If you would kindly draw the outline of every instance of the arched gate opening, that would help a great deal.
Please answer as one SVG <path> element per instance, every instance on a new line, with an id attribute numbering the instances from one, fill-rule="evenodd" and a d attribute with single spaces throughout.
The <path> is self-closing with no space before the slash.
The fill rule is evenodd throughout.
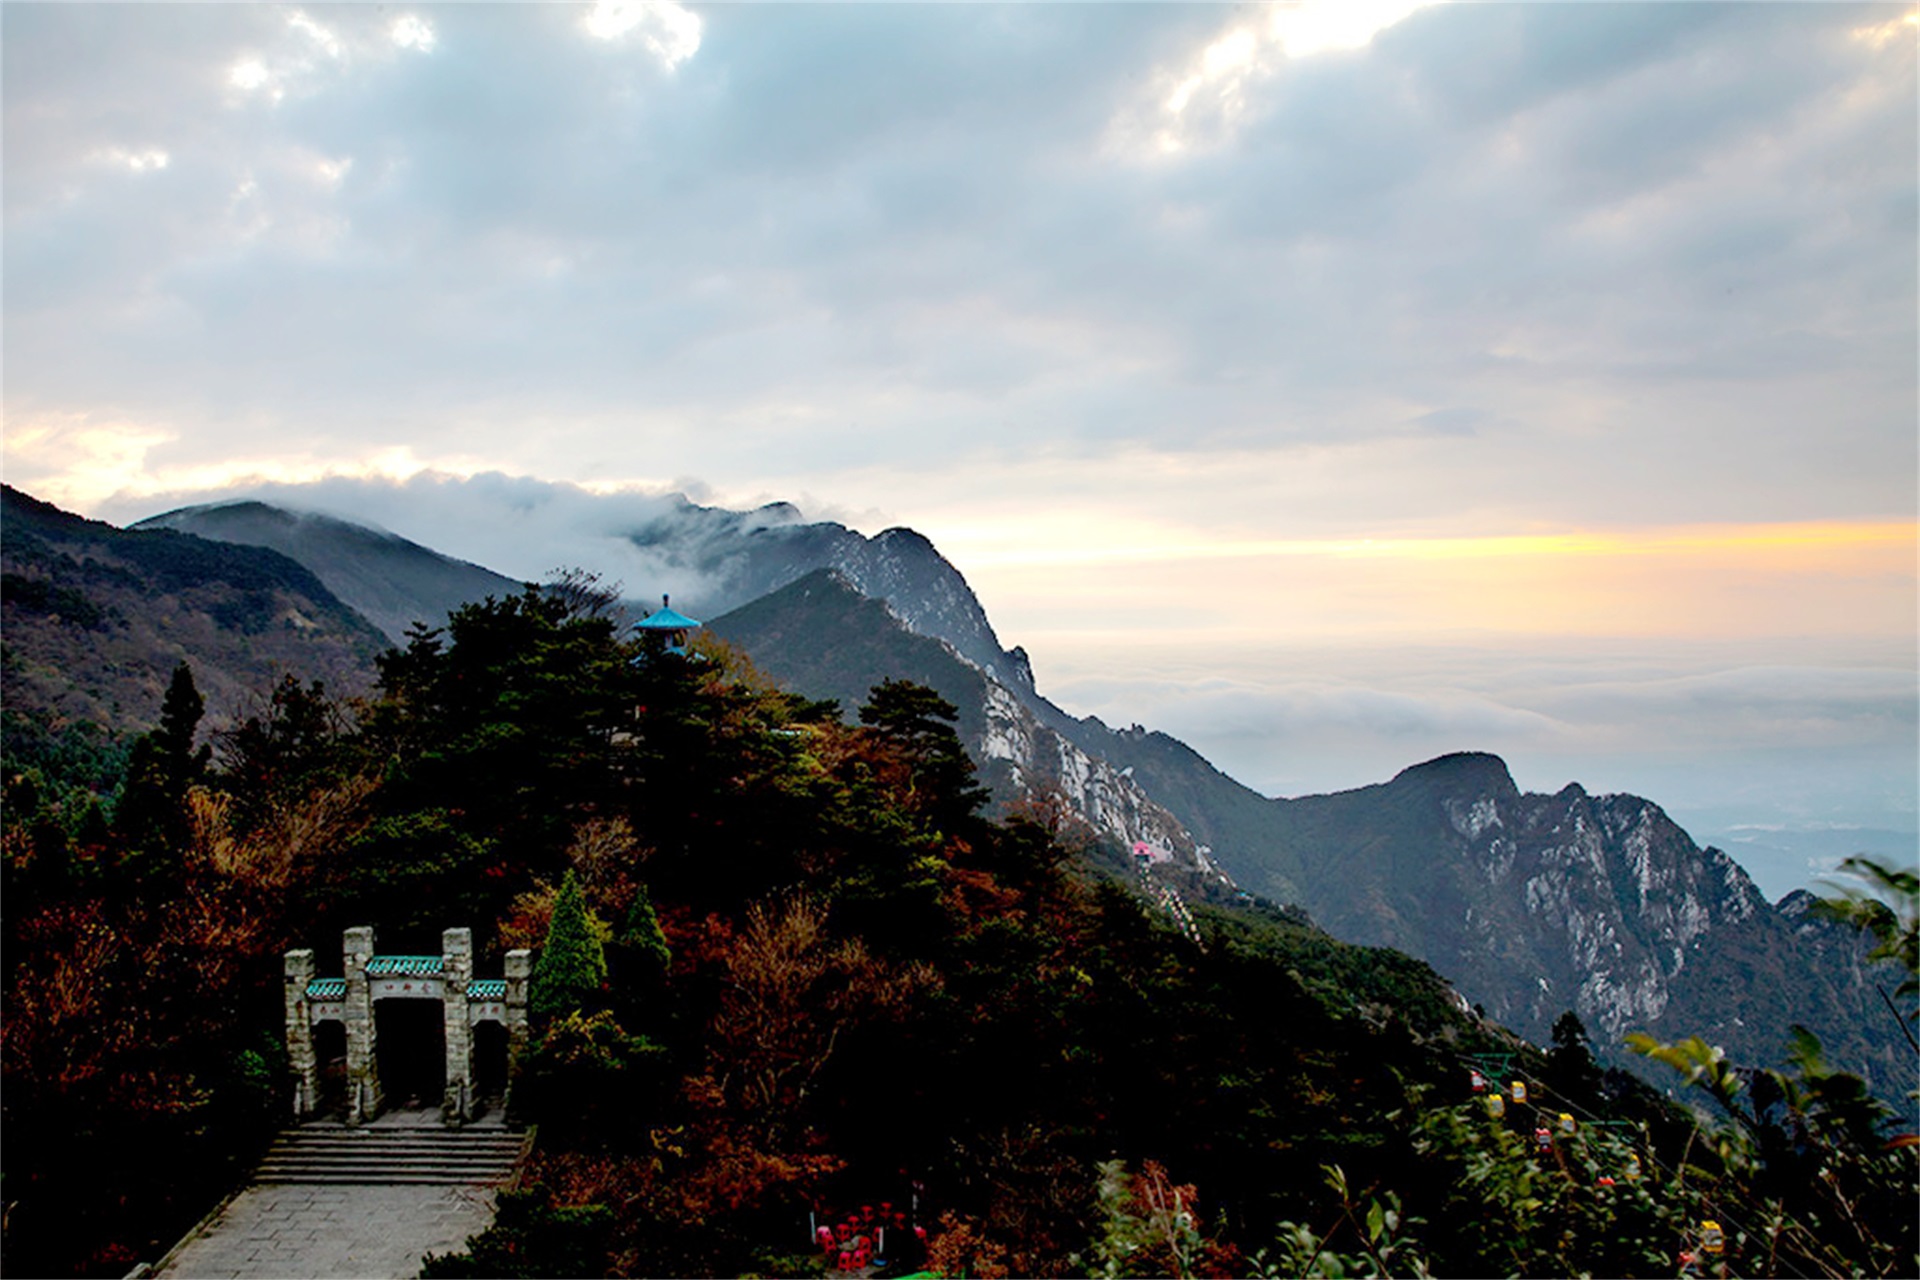
<path id="1" fill-rule="evenodd" d="M 507 1093 L 510 1058 L 510 1037 L 506 1026 L 494 1021 L 483 1021 L 475 1025 L 473 1047 L 476 1096 L 488 1111 L 502 1107 Z"/>
<path id="2" fill-rule="evenodd" d="M 318 1076 L 318 1085 L 315 1105 L 317 1115 L 343 1117 L 347 1109 L 348 1087 L 347 1056 L 347 1034 L 345 1024 L 337 1019 L 326 1019 L 313 1024 L 313 1044 Z"/>
<path id="3" fill-rule="evenodd" d="M 446 1082 L 446 1057 L 443 1007 L 440 1002 L 411 999 L 383 999 L 374 1001 L 376 1058 L 382 1094 L 388 1107 L 409 1110 L 440 1106 Z"/>

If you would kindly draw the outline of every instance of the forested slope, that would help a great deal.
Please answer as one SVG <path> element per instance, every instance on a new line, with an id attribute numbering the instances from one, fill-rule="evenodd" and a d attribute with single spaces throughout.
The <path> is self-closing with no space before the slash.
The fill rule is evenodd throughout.
<path id="1" fill-rule="evenodd" d="M 825 1274 L 841 1260 L 808 1236 L 810 1219 L 846 1228 L 853 1258 L 866 1223 L 893 1221 L 890 1266 L 929 1264 L 949 1275 L 1411 1272 L 1666 1274 L 1709 1219 L 1725 1224 L 1729 1266 L 1790 1274 L 1911 1269 L 1911 1158 L 1855 1082 L 1807 1058 L 1738 1129 L 1712 1139 L 1634 1082 L 1597 1071 L 1571 1018 L 1545 1056 L 1469 1012 L 1429 967 L 1395 952 L 1348 946 L 1283 913 L 1198 909 L 1192 932 L 1056 840 L 1042 812 L 991 823 L 945 699 L 917 683 L 881 683 L 853 716 L 785 693 L 725 654 L 645 655 L 585 602 L 530 593 L 460 610 L 445 632 L 383 656 L 375 698 L 355 712 L 294 681 L 202 752 L 191 675 L 179 673 L 106 827 L 73 828 L 16 785 L 4 820 L 6 1269 L 12 1274 L 123 1274 L 206 1209 L 287 1113 L 278 955 L 292 945 L 334 952 L 343 925 L 374 924 L 383 951 L 427 950 L 446 925 L 474 927 L 484 973 L 507 947 L 535 945 L 536 1039 L 514 1099 L 540 1136 L 531 1177 L 469 1254 L 433 1261 L 433 1275 Z M 1474 1064 L 1529 1083 L 1530 1096 L 1494 1118 L 1468 1088 Z"/>
<path id="2" fill-rule="evenodd" d="M 367 689 L 385 639 L 372 625 L 341 603 L 303 566 L 271 550 L 213 542 L 174 532 L 134 532 L 75 516 L 9 487 L 0 491 L 0 589 L 0 688 L 7 756 L 17 765 L 63 758 L 63 768 L 91 767 L 94 783 L 111 789 L 126 735 L 153 726 L 172 670 L 191 657 L 200 690 L 222 717 L 268 692 L 283 675 L 295 672 L 343 693 Z"/>

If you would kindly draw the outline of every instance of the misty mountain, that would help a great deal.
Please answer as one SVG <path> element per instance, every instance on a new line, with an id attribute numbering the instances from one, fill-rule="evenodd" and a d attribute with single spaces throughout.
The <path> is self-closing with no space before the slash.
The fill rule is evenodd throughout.
<path id="1" fill-rule="evenodd" d="M 458 606 L 490 596 L 502 598 L 519 593 L 523 584 L 473 564 L 452 558 L 385 531 L 320 513 L 292 511 L 253 500 L 179 508 L 135 523 L 129 528 L 140 531 L 168 529 L 223 543 L 270 548 L 304 565 L 340 600 L 375 624 L 393 644 L 403 644 L 406 631 L 417 622 L 439 627 Z"/>
<path id="2" fill-rule="evenodd" d="M 1270 800 L 1233 781 L 1168 735 L 1074 719 L 1029 689 L 1017 693 L 962 659 L 953 646 L 916 633 L 837 574 L 823 570 L 713 622 L 710 629 L 748 651 L 762 670 L 796 691 L 853 705 L 881 678 L 913 679 L 937 688 L 959 707 L 962 734 L 1001 797 L 1058 792 L 1104 837 L 1164 844 L 1204 879 L 1301 907 L 1341 940 L 1393 948 L 1428 962 L 1496 1020 L 1543 1044 L 1560 1012 L 1575 1009 L 1611 1058 L 1629 1030 L 1670 1038 L 1700 1034 L 1747 1062 L 1777 1062 L 1796 1023 L 1819 1034 L 1834 1060 L 1862 1070 L 1888 1097 L 1912 1085 L 1915 1067 L 1864 971 L 1864 940 L 1792 902 L 1767 904 L 1744 871 L 1719 849 L 1701 849 L 1652 802 L 1634 796 L 1591 796 L 1575 784 L 1552 796 L 1522 794 L 1497 756 L 1453 755 L 1407 769 L 1390 782 L 1332 795 Z"/>
<path id="3" fill-rule="evenodd" d="M 188 661 L 211 713 L 224 715 L 266 691 L 285 673 L 323 681 L 335 692 L 356 693 L 371 685 L 374 657 L 387 646 L 381 632 L 336 597 L 307 567 L 271 549 L 212 541 L 170 530 L 127 530 L 79 517 L 6 486 L 0 494 L 0 567 L 4 567 L 4 628 L 0 640 L 8 736 L 57 735 L 82 724 L 110 735 L 150 729 L 175 665 Z"/>
<path id="4" fill-rule="evenodd" d="M 1169 850 L 1200 891 L 1229 885 L 1305 910 L 1340 939 L 1397 948 L 1431 964 L 1491 1015 L 1541 1042 L 1560 1011 L 1575 1009 L 1609 1050 L 1627 1030 L 1709 1037 L 1747 1061 L 1777 1060 L 1795 1022 L 1819 1033 L 1836 1060 L 1871 1074 L 1884 1094 L 1909 1086 L 1914 1064 L 1858 965 L 1859 940 L 1831 934 L 1831 925 L 1766 903 L 1739 866 L 1717 849 L 1701 849 L 1652 802 L 1632 796 L 1591 796 L 1575 785 L 1554 796 L 1522 795 L 1497 757 L 1463 754 L 1410 768 L 1389 782 L 1333 795 L 1271 800 L 1223 775 L 1190 747 L 1162 733 L 1072 717 L 1036 693 L 1023 652 L 1004 649 L 964 578 L 921 534 L 895 528 L 869 538 L 830 522 L 808 522 L 786 503 L 735 513 L 684 501 L 625 535 L 684 584 L 675 598 L 787 687 L 855 707 L 881 678 L 909 678 L 936 688 L 960 709 L 960 730 L 1001 802 L 1058 793 L 1110 848 L 1139 841 Z M 349 544 L 333 526 L 315 524 L 335 548 Z M 439 557 L 413 560 L 429 578 Z"/>
<path id="5" fill-rule="evenodd" d="M 670 570 L 697 575 L 701 586 L 681 589 L 675 605 L 707 618 L 760 598 L 821 569 L 835 570 L 860 594 L 883 602 L 909 630 L 942 640 L 991 677 L 1014 688 L 1032 690 L 1032 674 L 1024 651 L 1003 649 L 986 614 L 963 577 L 924 536 L 908 528 L 891 528 L 869 537 L 834 522 L 809 522 L 789 503 L 774 503 L 746 513 L 700 506 L 674 494 L 672 508 L 626 534 L 626 539 Z"/>

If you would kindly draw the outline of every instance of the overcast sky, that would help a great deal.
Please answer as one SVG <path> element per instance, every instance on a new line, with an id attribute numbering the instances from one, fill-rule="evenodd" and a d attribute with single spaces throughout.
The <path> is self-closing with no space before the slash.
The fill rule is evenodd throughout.
<path id="1" fill-rule="evenodd" d="M 1501 750 L 1524 786 L 1640 791 L 1708 838 L 1771 827 L 1916 826 L 1916 34 L 1911 4 L 1366 4 L 1321 8 L 1203 5 L 3 5 L 5 478 L 44 499 L 121 523 L 185 502 L 259 490 L 327 505 L 517 576 L 590 557 L 638 496 L 674 489 L 733 506 L 780 498 L 869 531 L 904 523 L 928 533 L 975 585 L 1006 641 L 1031 650 L 1042 689 L 1075 710 L 1174 730 L 1252 786 L 1287 794 L 1367 783 L 1443 749 Z M 1772 894 L 1806 878 L 1786 845 L 1748 860 Z"/>

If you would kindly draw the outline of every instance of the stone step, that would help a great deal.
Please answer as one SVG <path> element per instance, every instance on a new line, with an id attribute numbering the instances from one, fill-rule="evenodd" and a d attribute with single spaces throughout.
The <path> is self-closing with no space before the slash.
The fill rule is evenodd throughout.
<path id="1" fill-rule="evenodd" d="M 286 1130 L 277 1139 L 256 1171 L 254 1181 L 263 1184 L 317 1183 L 347 1185 L 487 1185 L 509 1181 L 526 1150 L 527 1136 L 500 1130 L 439 1130 L 423 1128 L 327 1128 Z"/>
<path id="2" fill-rule="evenodd" d="M 517 1151 L 524 1141 L 521 1135 L 454 1140 L 410 1137 L 397 1139 L 378 1137 L 290 1137 L 283 1135 L 274 1143 L 275 1149 L 325 1151 Z"/>
<path id="3" fill-rule="evenodd" d="M 448 1188 L 484 1189 L 508 1184 L 509 1178 L 454 1177 L 442 1174 L 418 1174 L 403 1172 L 386 1172 L 374 1170 L 355 1173 L 322 1175 L 305 1173 L 261 1175 L 251 1184 L 257 1186 L 340 1186 L 344 1187 L 429 1186 Z"/>
<path id="4" fill-rule="evenodd" d="M 508 1148 L 397 1148 L 375 1147 L 353 1149 L 329 1147 L 274 1147 L 266 1154 L 269 1159 L 370 1160 L 440 1159 L 473 1160 L 512 1160 L 518 1157 L 519 1149 L 518 1145 Z"/>
<path id="5" fill-rule="evenodd" d="M 439 1152 L 419 1151 L 397 1152 L 392 1151 L 359 1153 L 332 1151 L 273 1150 L 265 1158 L 268 1163 L 355 1164 L 384 1163 L 444 1163 L 483 1164 L 512 1163 L 518 1159 L 518 1150 L 490 1152 Z"/>
<path id="6" fill-rule="evenodd" d="M 363 1169 L 398 1168 L 429 1170 L 489 1172 L 512 1169 L 517 1161 L 513 1158 L 363 1159 L 314 1159 L 298 1157 L 269 1157 L 260 1166 L 261 1172 L 283 1172 L 303 1170 L 318 1172 L 350 1171 Z"/>
<path id="7" fill-rule="evenodd" d="M 520 1140 L 520 1135 L 503 1128 L 447 1128 L 439 1131 L 422 1128 L 333 1128 L 329 1130 L 312 1130 L 308 1128 L 295 1128 L 281 1133 L 277 1140 L 291 1144 L 333 1144 L 337 1146 L 447 1146 L 511 1146 Z"/>
<path id="8" fill-rule="evenodd" d="M 327 1185 L 360 1187 L 405 1186 L 484 1187 L 506 1182 L 506 1178 L 451 1177 L 443 1175 L 420 1175 L 368 1171 L 363 1173 L 330 1175 L 306 1174 L 278 1175 L 261 1175 L 255 1178 L 252 1186 L 322 1186 Z"/>

